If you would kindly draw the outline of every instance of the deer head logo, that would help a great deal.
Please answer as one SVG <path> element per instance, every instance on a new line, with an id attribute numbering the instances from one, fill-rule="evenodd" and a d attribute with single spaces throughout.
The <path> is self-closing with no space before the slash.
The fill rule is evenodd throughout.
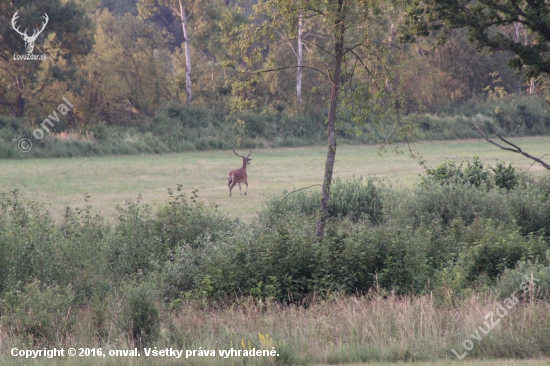
<path id="1" fill-rule="evenodd" d="M 34 48 L 35 42 L 37 38 L 42 32 L 47 24 L 49 19 L 47 14 L 45 13 L 44 17 L 46 22 L 42 22 L 42 28 L 39 30 L 34 30 L 32 36 L 27 35 L 27 29 L 23 32 L 19 31 L 18 27 L 16 27 L 16 21 L 18 17 L 18 10 L 14 15 L 12 19 L 12 25 L 14 30 L 21 35 L 25 42 L 25 46 L 28 54 L 32 53 Z"/>

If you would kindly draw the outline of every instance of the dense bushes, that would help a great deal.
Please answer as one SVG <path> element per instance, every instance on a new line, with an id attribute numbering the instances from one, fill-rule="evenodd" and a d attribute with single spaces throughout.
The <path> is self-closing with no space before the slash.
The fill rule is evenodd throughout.
<path id="1" fill-rule="evenodd" d="M 495 187 L 504 188 L 508 191 L 518 186 L 519 181 L 519 176 L 516 172 L 514 167 L 509 164 L 507 168 L 503 163 L 498 162 L 496 168 L 485 168 L 476 155 L 473 163 L 467 162 L 467 167 L 462 170 L 463 162 L 458 166 L 452 161 L 443 164 L 434 169 L 426 169 L 427 177 L 424 178 L 424 181 L 431 180 L 440 182 L 446 184 L 454 183 L 465 184 L 470 184 L 479 187 L 483 184 L 488 188 Z"/>
<path id="2" fill-rule="evenodd" d="M 184 105 L 172 102 L 158 107 L 153 115 L 137 119 L 131 127 L 107 126 L 103 121 L 91 121 L 86 125 L 69 131 L 67 125 L 59 124 L 54 127 L 55 136 L 47 134 L 42 140 L 32 138 L 32 130 L 42 121 L 35 121 L 31 126 L 18 119 L 0 115 L 0 158 L 62 157 L 100 155 L 178 152 L 194 150 L 230 149 L 239 141 L 244 148 L 305 146 L 324 143 L 326 139 L 323 124 L 326 118 L 326 111 L 322 108 L 307 112 L 290 114 L 276 111 L 258 113 L 253 111 L 243 112 L 232 119 L 227 118 L 227 110 L 209 109 L 201 105 Z M 409 142 L 413 139 L 428 140 L 442 140 L 480 137 L 470 127 L 473 123 L 489 133 L 499 132 L 508 136 L 521 136 L 550 134 L 550 115 L 544 101 L 526 96 L 483 100 L 477 99 L 471 103 L 443 110 L 437 115 L 419 115 L 414 117 L 417 127 L 416 136 L 409 136 Z M 339 141 L 351 144 L 384 142 L 395 128 L 393 120 L 383 120 L 380 124 L 370 123 L 355 125 L 345 114 L 340 117 L 338 132 Z M 17 149 L 17 140 L 28 137 L 34 145 L 30 152 L 22 153 Z"/>
<path id="3" fill-rule="evenodd" d="M 401 294 L 419 294 L 432 292 L 437 296 L 452 293 L 459 296 L 473 290 L 495 289 L 506 295 L 519 279 L 530 272 L 542 280 L 536 298 L 548 297 L 550 203 L 548 179 L 536 180 L 508 171 L 506 181 L 518 181 L 513 185 L 499 187 L 502 169 L 487 170 L 477 160 L 463 168 L 449 164 L 430 171 L 420 184 L 411 189 L 396 190 L 373 178 L 334 182 L 325 239 L 318 244 L 313 237 L 319 194 L 301 192 L 273 198 L 253 223 L 247 224 L 231 219 L 201 202 L 196 191 L 189 196 L 181 193 L 181 187 L 170 192 L 168 202 L 155 208 L 133 201 L 120 209 L 115 223 L 110 223 L 89 213 L 89 207 L 68 210 L 62 223 L 55 223 L 41 205 L 18 196 L 16 192 L 0 194 L 0 309 L 2 320 L 24 338 L 42 344 L 53 342 L 54 335 L 72 327 L 70 317 L 60 320 L 70 306 L 91 307 L 101 328 L 106 301 L 116 304 L 117 322 L 130 338 L 142 344 L 155 341 L 160 333 L 158 308 L 162 302 L 172 307 L 195 298 L 217 303 L 243 294 L 286 302 L 303 302 L 315 294 L 322 296 L 335 293 L 367 293 L 373 289 Z M 33 302 L 39 303 L 30 311 L 29 304 Z"/>

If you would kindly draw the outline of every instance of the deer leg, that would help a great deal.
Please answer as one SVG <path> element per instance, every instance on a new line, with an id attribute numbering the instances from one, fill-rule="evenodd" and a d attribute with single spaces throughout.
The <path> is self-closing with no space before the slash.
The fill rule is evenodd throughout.
<path id="1" fill-rule="evenodd" d="M 247 181 L 244 181 L 245 185 L 246 185 L 246 189 L 244 195 L 247 195 L 248 184 Z"/>
<path id="2" fill-rule="evenodd" d="M 241 197 L 242 195 L 241 182 L 239 182 L 239 187 Z"/>
<path id="3" fill-rule="evenodd" d="M 235 185 L 236 184 L 234 181 L 233 183 L 231 179 L 228 179 L 229 195 L 231 198 L 232 189 Z"/>

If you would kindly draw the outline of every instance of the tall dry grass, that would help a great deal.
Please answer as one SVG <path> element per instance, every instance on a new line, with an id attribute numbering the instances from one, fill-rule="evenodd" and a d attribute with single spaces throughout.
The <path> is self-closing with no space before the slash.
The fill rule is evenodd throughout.
<path id="1" fill-rule="evenodd" d="M 470 336 L 484 323 L 486 314 L 493 311 L 502 300 L 493 295 L 473 294 L 466 299 L 442 304 L 429 295 L 412 297 L 376 294 L 363 297 L 337 297 L 331 300 L 315 301 L 307 307 L 282 305 L 278 303 L 242 298 L 227 306 L 213 307 L 198 303 L 185 305 L 175 310 L 165 309 L 162 314 L 160 338 L 152 347 L 203 350 L 238 349 L 276 349 L 279 356 L 274 358 L 256 357 L 191 357 L 185 362 L 198 365 L 225 364 L 311 364 L 322 363 L 326 364 L 377 361 L 400 361 L 457 359 L 450 349 L 455 349 L 461 355 L 464 351 L 462 344 L 467 338 L 473 341 L 474 347 L 465 358 L 528 358 L 549 356 L 550 352 L 550 303 L 538 301 L 523 301 L 514 306 L 486 336 L 480 332 L 481 340 L 477 341 Z M 111 349 L 132 349 L 136 346 L 126 330 L 121 328 L 117 320 L 118 309 L 114 306 L 102 313 L 96 310 L 80 309 L 77 324 L 58 347 L 102 347 L 104 351 Z M 3 327 L 0 331 L 0 359 L 8 360 L 11 347 L 24 347 L 23 341 L 10 336 L 10 330 Z M 166 358 L 154 360 L 166 364 L 178 361 Z"/>

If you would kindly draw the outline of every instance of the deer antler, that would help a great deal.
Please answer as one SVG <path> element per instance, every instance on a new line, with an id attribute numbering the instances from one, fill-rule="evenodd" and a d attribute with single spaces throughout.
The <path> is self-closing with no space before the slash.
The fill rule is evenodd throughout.
<path id="1" fill-rule="evenodd" d="M 42 29 L 38 31 L 39 30 L 35 30 L 30 38 L 36 38 L 45 28 L 49 20 L 49 18 L 47 14 L 45 12 L 45 15 L 43 17 L 45 18 L 45 22 L 42 22 Z"/>
<path id="2" fill-rule="evenodd" d="M 16 21 L 18 17 L 18 11 L 16 11 L 16 12 L 12 18 L 12 26 L 14 30 L 18 33 L 23 36 L 27 36 L 28 37 L 26 34 L 26 30 L 25 28 L 25 33 L 23 33 L 19 31 L 19 27 L 16 28 Z"/>
<path id="3" fill-rule="evenodd" d="M 252 152 L 249 148 L 249 153 L 246 157 L 242 155 L 237 154 L 233 148 L 233 150 L 234 154 L 242 158 L 249 158 L 247 157 L 251 156 Z"/>
<path id="4" fill-rule="evenodd" d="M 45 17 L 45 22 L 42 22 L 43 24 L 42 28 L 39 33 L 41 33 L 45 28 L 48 23 L 49 19 L 48 15 L 45 12 L 44 19 Z"/>
<path id="5" fill-rule="evenodd" d="M 45 28 L 49 20 L 49 18 L 47 14 L 46 14 L 42 17 L 45 18 L 45 22 L 42 22 L 42 27 L 39 31 L 37 30 L 34 31 L 32 36 L 28 36 L 26 32 L 27 30 L 26 28 L 24 32 L 19 31 L 19 27 L 16 27 L 16 21 L 18 17 L 18 11 L 16 11 L 16 12 L 12 18 L 12 26 L 14 30 L 26 39 L 35 39 Z"/>

